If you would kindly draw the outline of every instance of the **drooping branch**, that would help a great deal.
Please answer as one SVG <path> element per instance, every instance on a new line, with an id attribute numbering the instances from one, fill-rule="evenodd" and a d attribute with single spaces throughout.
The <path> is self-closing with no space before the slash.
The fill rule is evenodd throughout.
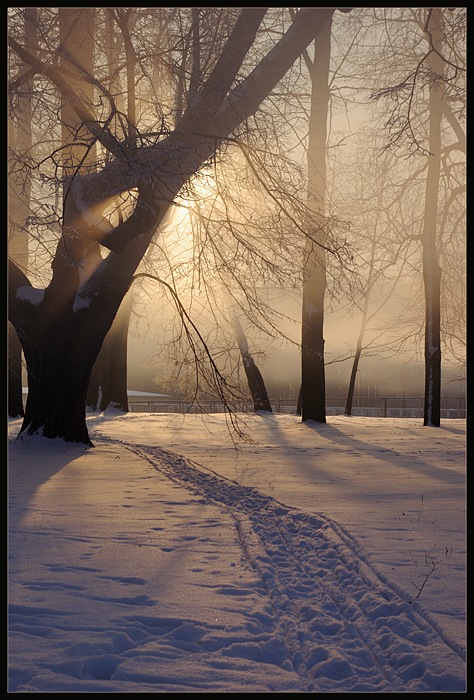
<path id="1" fill-rule="evenodd" d="M 239 422 L 232 407 L 229 402 L 229 397 L 239 398 L 235 388 L 230 385 L 218 367 L 207 342 L 201 332 L 184 307 L 175 289 L 167 282 L 158 276 L 147 273 L 139 273 L 134 275 L 134 279 L 145 278 L 154 280 L 167 289 L 171 296 L 174 304 L 179 316 L 188 342 L 193 351 L 193 355 L 195 362 L 199 364 L 198 354 L 196 350 L 196 338 L 198 343 L 202 348 L 211 372 L 211 380 L 213 387 L 226 409 L 226 413 L 234 429 L 240 438 L 246 438 L 239 426 Z M 196 372 L 197 378 L 200 372 Z"/>

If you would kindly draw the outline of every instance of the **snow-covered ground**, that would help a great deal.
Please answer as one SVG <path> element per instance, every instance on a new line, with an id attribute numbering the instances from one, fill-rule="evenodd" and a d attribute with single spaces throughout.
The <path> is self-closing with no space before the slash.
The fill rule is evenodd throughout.
<path id="1" fill-rule="evenodd" d="M 267 414 L 245 417 L 248 442 L 234 444 L 223 415 L 123 414 L 111 413 L 87 416 L 94 449 L 39 438 L 23 442 L 9 441 L 9 643 L 8 650 L 9 692 L 461 692 L 465 691 L 466 420 L 443 420 L 440 428 L 424 427 L 421 420 L 331 416 L 326 424 L 304 423 L 296 416 Z M 22 422 L 10 421 L 10 435 L 16 435 Z"/>

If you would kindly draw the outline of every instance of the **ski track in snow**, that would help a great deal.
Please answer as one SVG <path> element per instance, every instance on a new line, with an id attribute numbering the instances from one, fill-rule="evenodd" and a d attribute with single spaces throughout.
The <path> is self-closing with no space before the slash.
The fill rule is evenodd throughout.
<path id="1" fill-rule="evenodd" d="M 262 493 L 221 476 L 205 467 L 167 450 L 94 436 L 102 442 L 117 442 L 148 462 L 161 474 L 222 509 L 234 519 L 243 556 L 252 567 L 261 581 L 272 610 L 272 643 L 267 642 L 266 654 L 281 656 L 281 668 L 295 672 L 301 680 L 302 692 L 368 692 L 464 692 L 465 650 L 448 637 L 430 614 L 417 600 L 407 601 L 395 587 L 375 570 L 351 535 L 329 518 L 289 507 Z M 250 640 L 234 644 L 226 653 L 248 659 Z"/>

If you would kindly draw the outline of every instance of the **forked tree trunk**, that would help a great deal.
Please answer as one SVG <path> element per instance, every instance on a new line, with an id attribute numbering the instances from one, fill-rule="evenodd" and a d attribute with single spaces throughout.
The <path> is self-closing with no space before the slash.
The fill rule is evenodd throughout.
<path id="1" fill-rule="evenodd" d="M 111 327 L 119 306 L 128 290 L 139 260 L 141 259 L 168 204 L 164 201 L 161 208 L 157 205 L 138 206 L 125 224 L 126 229 L 138 227 L 143 233 L 141 237 L 129 242 L 125 256 L 111 255 L 100 263 L 96 273 L 103 282 L 101 293 L 97 294 L 94 281 L 81 287 L 79 283 L 79 270 L 64 265 L 64 260 L 69 258 L 71 247 L 55 260 L 53 280 L 40 300 L 26 277 L 14 264 L 10 263 L 9 280 L 11 287 L 22 291 L 9 301 L 16 321 L 15 327 L 24 351 L 28 375 L 28 395 L 23 423 L 19 435 L 33 435 L 37 433 L 50 438 L 58 437 L 68 441 L 92 445 L 86 426 L 86 398 L 92 370 L 104 339 Z M 64 218 L 74 220 L 74 232 L 80 231 L 80 220 L 71 213 Z M 74 243 L 65 229 L 64 238 Z M 67 200 L 72 208 L 73 195 Z M 97 258 L 92 255 L 93 264 L 97 264 Z"/>

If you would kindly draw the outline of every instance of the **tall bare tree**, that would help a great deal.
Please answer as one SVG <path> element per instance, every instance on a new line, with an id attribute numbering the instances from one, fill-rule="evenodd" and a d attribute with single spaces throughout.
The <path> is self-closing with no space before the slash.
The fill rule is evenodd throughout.
<path id="1" fill-rule="evenodd" d="M 314 60 L 309 62 L 311 85 L 311 106 L 307 160 L 308 164 L 308 214 L 310 218 L 310 224 L 314 232 L 307 240 L 304 263 L 302 314 L 302 352 L 301 414 L 303 422 L 310 419 L 322 423 L 326 421 L 324 338 L 324 314 L 326 287 L 326 259 L 327 239 L 325 217 L 327 131 L 329 96 L 329 69 L 331 50 L 331 39 L 332 15 L 326 19 L 314 44 Z"/>
<path id="2" fill-rule="evenodd" d="M 29 392 L 21 434 L 40 434 L 91 445 L 85 419 L 86 394 L 93 365 L 136 271 L 169 208 L 185 183 L 217 154 L 219 147 L 256 112 L 262 102 L 318 33 L 334 9 L 302 8 L 282 36 L 243 77 L 238 74 L 251 52 L 267 10 L 258 8 L 245 8 L 240 10 L 225 45 L 174 130 L 142 135 L 138 146 L 114 135 L 109 128 L 109 121 L 115 113 L 113 98 L 91 75 L 86 79 L 94 83 L 101 105 L 108 103 L 109 109 L 103 120 L 99 120 L 83 89 L 85 74 L 80 65 L 71 64 L 67 72 L 45 56 L 34 55 L 12 35 L 9 40 L 11 51 L 42 74 L 72 107 L 88 135 L 82 142 L 87 150 L 97 143 L 111 155 L 94 173 L 74 173 L 65 183 L 67 194 L 63 231 L 53 260 L 51 281 L 42 292 L 35 290 L 24 271 L 10 260 L 9 283 L 9 316 L 20 338 L 27 363 Z M 115 225 L 107 219 L 106 208 L 123 193 L 129 193 L 136 198 L 133 210 L 126 220 Z M 102 259 L 96 253 L 97 243 L 108 253 Z"/>
<path id="3" fill-rule="evenodd" d="M 449 269 L 442 270 L 441 263 L 445 246 L 443 241 L 444 223 L 450 209 L 450 201 L 463 192 L 463 186 L 457 183 L 453 190 L 447 173 L 453 167 L 449 154 L 463 149 L 464 133 L 451 105 L 462 102 L 465 39 L 462 34 L 464 19 L 461 8 L 423 8 L 412 10 L 412 26 L 425 37 L 424 53 L 413 58 L 414 66 L 402 82 L 378 93 L 393 100 L 395 104 L 387 121 L 391 134 L 389 146 L 394 147 L 405 141 L 413 154 L 426 159 L 426 171 L 420 240 L 421 248 L 425 311 L 424 324 L 424 425 L 440 426 L 442 350 L 441 317 L 443 277 L 449 278 Z M 456 169 L 462 169 L 462 163 L 458 160 Z"/>
<path id="4" fill-rule="evenodd" d="M 429 95 L 429 152 L 425 194 L 424 217 L 422 238 L 423 260 L 423 273 L 425 297 L 425 337 L 424 352 L 425 360 L 424 425 L 440 426 L 441 372 L 441 339 L 440 328 L 441 270 L 439 265 L 437 233 L 438 217 L 438 197 L 442 154 L 441 123 L 447 96 L 444 88 L 443 34 L 443 8 L 429 8 L 425 29 L 430 47 L 426 65 L 432 74 Z"/>

